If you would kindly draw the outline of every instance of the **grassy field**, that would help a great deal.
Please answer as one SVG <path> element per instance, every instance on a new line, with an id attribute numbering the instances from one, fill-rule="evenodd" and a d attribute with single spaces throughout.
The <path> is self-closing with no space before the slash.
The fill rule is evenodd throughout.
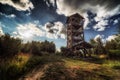
<path id="1" fill-rule="evenodd" d="M 5 65 L 0 66 L 0 80 L 17 80 L 21 78 L 21 77 L 25 77 L 27 75 L 29 79 L 29 75 L 30 75 L 34 76 L 35 74 L 39 75 L 37 77 L 38 80 L 120 80 L 120 61 L 118 60 L 111 60 L 103 58 L 98 57 L 86 58 L 82 58 L 78 59 L 68 58 L 57 55 L 48 55 L 38 56 L 34 56 L 27 54 L 21 54 L 12 60 L 5 63 L 3 64 Z M 41 71 L 42 75 L 37 74 L 37 73 Z M 43 65 L 47 66 L 45 69 Z"/>
<path id="2" fill-rule="evenodd" d="M 69 80 L 67 79 L 72 80 L 120 80 L 120 67 L 119 69 L 120 65 L 120 62 L 115 60 L 113 61 L 114 60 L 109 60 L 98 58 L 91 58 L 81 59 L 65 58 L 65 57 L 60 60 L 64 61 L 60 64 L 61 63 L 56 63 L 49 67 L 48 70 L 47 69 L 44 77 L 43 80 L 51 80 L 51 77 L 53 79 L 52 80 Z M 50 76 L 54 76 L 52 77 Z M 116 67 L 118 68 L 115 68 Z"/>

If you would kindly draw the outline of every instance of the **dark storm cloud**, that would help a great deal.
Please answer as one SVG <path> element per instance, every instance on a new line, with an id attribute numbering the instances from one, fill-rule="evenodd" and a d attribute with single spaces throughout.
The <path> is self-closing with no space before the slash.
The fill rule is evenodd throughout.
<path id="1" fill-rule="evenodd" d="M 80 7 L 80 6 L 84 6 L 85 4 L 89 4 L 94 6 L 98 5 L 103 6 L 105 5 L 108 9 L 113 9 L 115 7 L 120 4 L 120 0 L 71 0 L 73 1 L 68 0 L 64 0 L 64 3 L 71 6 L 76 9 Z"/>
<path id="2" fill-rule="evenodd" d="M 72 1 L 68 0 L 57 0 L 56 4 L 57 2 L 57 8 L 56 12 L 59 14 L 66 14 L 64 15 L 68 16 L 77 12 L 78 13 L 82 14 L 82 15 L 88 11 L 90 11 L 95 13 L 99 12 L 97 11 L 100 10 L 104 9 L 106 11 L 110 11 L 117 7 L 120 7 L 119 4 L 120 4 L 120 0 L 70 0 Z M 50 0 L 51 2 L 52 4 L 54 0 Z"/>
<path id="3" fill-rule="evenodd" d="M 48 31 L 49 32 L 53 34 L 55 34 L 57 32 L 61 33 L 66 35 L 66 28 L 63 23 L 59 22 L 55 22 L 53 23 L 49 22 L 45 24 L 45 26 Z"/>

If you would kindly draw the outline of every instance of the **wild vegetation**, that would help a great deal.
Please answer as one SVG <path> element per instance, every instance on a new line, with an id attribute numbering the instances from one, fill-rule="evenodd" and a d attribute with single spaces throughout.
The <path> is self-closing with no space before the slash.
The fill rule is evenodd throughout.
<path id="1" fill-rule="evenodd" d="M 33 80 L 77 80 L 119 80 L 120 78 L 120 58 L 119 60 L 120 54 L 120 36 L 116 37 L 116 39 L 106 42 L 106 44 L 104 45 L 99 37 L 96 42 L 94 39 L 91 39 L 89 43 L 95 47 L 88 53 L 91 53 L 92 56 L 88 58 L 74 58 L 69 56 L 72 56 L 68 49 L 65 47 L 61 47 L 61 52 L 56 51 L 56 47 L 54 43 L 52 42 L 47 41 L 47 40 L 43 42 L 39 42 L 35 41 L 24 43 L 20 39 L 11 37 L 9 34 L 4 34 L 6 35 L 0 36 L 0 80 L 23 80 L 27 78 L 29 79 L 29 78 Z"/>

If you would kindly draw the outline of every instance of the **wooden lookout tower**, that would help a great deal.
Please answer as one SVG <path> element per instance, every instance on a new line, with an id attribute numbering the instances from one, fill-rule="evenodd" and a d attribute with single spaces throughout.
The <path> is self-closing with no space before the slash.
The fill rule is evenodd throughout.
<path id="1" fill-rule="evenodd" d="M 82 16 L 77 13 L 75 14 L 74 14 L 68 17 L 66 22 L 67 26 L 67 47 L 71 52 L 72 50 L 73 54 L 76 54 L 76 52 L 79 53 L 83 54 L 84 57 L 87 53 L 87 52 L 86 48 L 90 46 L 84 41 L 84 31 L 83 27 L 84 21 L 85 20 Z"/>

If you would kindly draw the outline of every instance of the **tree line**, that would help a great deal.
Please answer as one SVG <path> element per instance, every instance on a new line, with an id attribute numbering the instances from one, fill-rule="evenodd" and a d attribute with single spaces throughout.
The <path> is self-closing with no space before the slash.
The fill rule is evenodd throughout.
<path id="1" fill-rule="evenodd" d="M 56 52 L 56 47 L 54 43 L 52 42 L 50 42 L 46 40 L 42 42 L 36 41 L 29 42 L 25 43 L 23 43 L 21 39 L 12 37 L 8 34 L 6 34 L 1 36 L 0 37 L 0 59 L 6 59 L 11 58 L 18 54 L 19 53 L 29 53 L 34 55 L 38 55 L 40 56 L 44 54 L 51 54 Z M 105 45 L 100 38 L 96 39 L 96 41 L 93 39 L 90 40 L 90 44 L 93 46 L 93 50 L 89 52 L 91 53 L 91 52 L 95 54 L 105 54 L 113 52 L 114 53 L 119 53 L 120 51 L 119 52 L 120 48 L 120 35 L 116 35 L 118 36 L 113 40 L 109 41 L 106 41 Z M 66 47 L 61 47 L 61 51 L 60 53 L 64 55 L 68 55 L 66 54 L 70 52 Z"/>
<path id="2" fill-rule="evenodd" d="M 34 41 L 25 43 L 23 43 L 21 39 L 12 37 L 8 34 L 7 34 L 0 36 L 0 59 L 5 59 L 12 58 L 19 53 L 30 53 L 34 55 L 39 55 L 48 54 L 49 53 L 50 54 L 55 53 L 56 49 L 56 47 L 54 43 L 52 42 L 50 42 L 46 40 L 43 42 Z"/>
<path id="3" fill-rule="evenodd" d="M 116 38 L 110 41 L 106 41 L 104 44 L 101 38 L 97 38 L 95 41 L 95 39 L 91 39 L 89 42 L 90 45 L 91 43 L 92 48 L 87 50 L 88 53 L 91 54 L 99 55 L 103 54 L 108 55 L 108 56 L 114 58 L 112 57 L 117 58 L 119 58 L 120 56 L 120 35 L 119 34 L 115 35 L 118 36 Z M 70 50 L 66 47 L 61 47 L 61 54 L 65 56 L 71 56 L 72 55 L 72 51 L 71 53 Z"/>

